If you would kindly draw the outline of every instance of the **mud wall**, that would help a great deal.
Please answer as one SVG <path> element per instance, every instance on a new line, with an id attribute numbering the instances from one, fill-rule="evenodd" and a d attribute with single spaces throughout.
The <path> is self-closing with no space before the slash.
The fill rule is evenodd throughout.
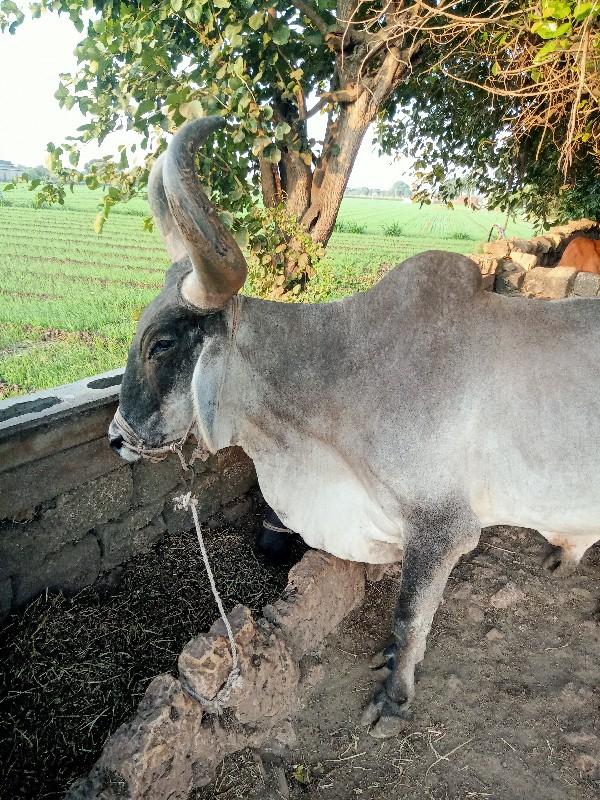
<path id="1" fill-rule="evenodd" d="M 172 498 L 181 491 L 181 466 L 175 457 L 159 463 L 141 462 L 131 465 L 118 458 L 108 447 L 107 428 L 116 408 L 119 387 L 123 370 L 117 370 L 72 384 L 0 402 L 0 619 L 47 588 L 74 591 L 93 582 L 98 576 L 151 547 L 165 532 L 176 533 L 192 527 L 188 512 L 173 512 Z M 238 448 L 232 448 L 197 464 L 195 487 L 202 519 L 213 515 L 219 507 L 246 492 L 256 482 L 252 461 Z"/>
<path id="2" fill-rule="evenodd" d="M 566 266 L 556 267 L 569 243 L 574 239 L 581 236 L 600 240 L 600 224 L 594 220 L 582 219 L 552 228 L 543 235 L 526 240 L 515 238 L 502 239 L 484 245 L 484 255 L 470 253 L 469 257 L 477 263 L 481 270 L 484 288 L 498 293 L 550 299 L 560 299 L 570 296 L 595 297 L 600 295 L 600 276 L 578 271 L 572 267 Z"/>

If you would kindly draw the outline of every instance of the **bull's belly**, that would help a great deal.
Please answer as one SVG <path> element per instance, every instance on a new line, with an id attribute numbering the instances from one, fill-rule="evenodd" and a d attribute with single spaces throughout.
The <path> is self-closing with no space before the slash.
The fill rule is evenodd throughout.
<path id="1" fill-rule="evenodd" d="M 308 545 L 343 559 L 375 564 L 396 562 L 402 558 L 402 520 L 390 518 L 385 512 L 372 487 L 368 487 L 355 475 L 337 461 L 324 459 L 310 470 L 303 471 L 298 463 L 286 464 L 280 460 L 274 465 L 254 455 L 261 490 L 266 501 L 286 525 L 300 535 Z"/>
<path id="2" fill-rule="evenodd" d="M 565 492 L 558 486 L 549 482 L 547 486 L 533 487 L 530 481 L 522 487 L 506 485 L 496 488 L 488 486 L 474 493 L 472 507 L 483 527 L 498 525 L 510 525 L 574 536 L 588 536 L 600 532 L 600 487 L 597 492 L 584 486 L 575 491 Z"/>

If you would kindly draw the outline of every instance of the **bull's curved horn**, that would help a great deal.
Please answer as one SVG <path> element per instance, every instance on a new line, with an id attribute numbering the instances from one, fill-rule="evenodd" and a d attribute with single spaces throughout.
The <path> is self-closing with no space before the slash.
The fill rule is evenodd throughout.
<path id="1" fill-rule="evenodd" d="M 194 267 L 194 272 L 184 280 L 183 292 L 186 298 L 198 306 L 205 308 L 221 308 L 243 286 L 247 273 L 247 266 L 243 255 L 234 238 L 218 217 L 198 181 L 194 160 L 195 153 L 208 136 L 224 124 L 223 118 L 209 117 L 195 120 L 187 124 L 178 131 L 169 146 L 162 163 L 162 179 L 169 208 Z"/>
<path id="2" fill-rule="evenodd" d="M 175 263 L 188 255 L 185 244 L 170 209 L 164 188 L 163 179 L 163 164 L 165 153 L 158 157 L 151 170 L 148 181 L 148 199 L 153 217 L 172 263 Z"/>

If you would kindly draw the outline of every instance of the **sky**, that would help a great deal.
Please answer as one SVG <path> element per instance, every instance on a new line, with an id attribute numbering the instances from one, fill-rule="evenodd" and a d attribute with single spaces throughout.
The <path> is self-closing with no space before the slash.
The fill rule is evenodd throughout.
<path id="1" fill-rule="evenodd" d="M 54 94 L 58 87 L 60 72 L 73 72 L 76 68 L 76 61 L 73 51 L 80 37 L 67 16 L 55 14 L 44 14 L 40 19 L 26 21 L 14 35 L 0 33 L 0 107 L 2 111 L 2 121 L 0 125 L 0 159 L 31 167 L 45 163 L 47 142 L 52 142 L 57 145 L 76 134 L 76 129 L 86 121 L 77 108 L 69 110 L 60 109 Z M 410 164 L 405 158 L 398 161 L 378 157 L 371 143 L 372 135 L 368 131 L 358 156 L 349 183 L 349 187 L 366 186 L 379 189 L 388 189 L 398 180 L 410 181 Z M 101 148 L 91 143 L 82 151 L 82 163 L 93 158 L 114 153 L 123 139 L 116 135 L 105 140 Z M 319 138 L 318 124 L 309 134 Z"/>

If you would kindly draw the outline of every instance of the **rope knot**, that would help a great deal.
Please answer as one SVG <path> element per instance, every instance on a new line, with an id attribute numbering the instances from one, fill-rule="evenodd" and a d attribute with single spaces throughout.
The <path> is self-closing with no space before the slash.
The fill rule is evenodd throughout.
<path id="1" fill-rule="evenodd" d="M 182 494 L 173 498 L 173 506 L 175 511 L 182 510 L 191 511 L 193 507 L 197 506 L 198 501 L 196 496 L 190 491 Z"/>

